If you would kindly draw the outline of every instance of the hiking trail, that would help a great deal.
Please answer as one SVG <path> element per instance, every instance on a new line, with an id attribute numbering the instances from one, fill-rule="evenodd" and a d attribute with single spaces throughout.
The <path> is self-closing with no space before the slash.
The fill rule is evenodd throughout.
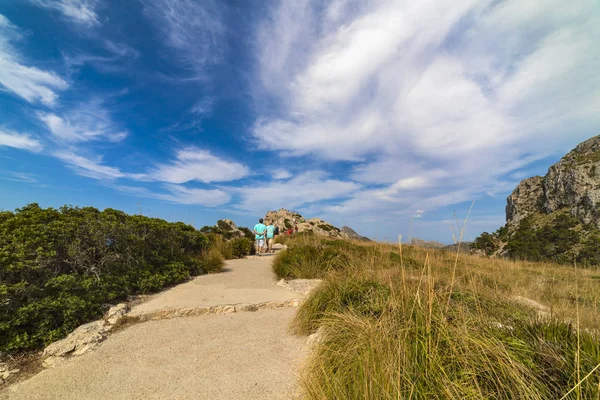
<path id="1" fill-rule="evenodd" d="M 302 296 L 278 285 L 271 270 L 272 256 L 227 261 L 223 273 L 203 275 L 150 297 L 148 301 L 134 307 L 128 315 L 136 323 L 112 334 L 96 349 L 80 356 L 64 360 L 24 381 L 15 383 L 0 391 L 0 399 L 205 399 L 293 399 L 299 397 L 298 384 L 299 370 L 309 351 L 306 338 L 294 336 L 287 331 Z"/>

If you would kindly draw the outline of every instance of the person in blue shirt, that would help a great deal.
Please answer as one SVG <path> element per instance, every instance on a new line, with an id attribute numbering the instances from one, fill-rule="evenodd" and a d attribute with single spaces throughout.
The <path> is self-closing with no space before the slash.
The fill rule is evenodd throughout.
<path id="1" fill-rule="evenodd" d="M 265 232 L 267 227 L 263 224 L 263 220 L 264 219 L 260 218 L 259 223 L 254 226 L 254 230 L 256 242 L 255 244 L 256 248 L 256 252 L 259 256 L 264 251 L 265 241 L 264 243 L 265 236 Z"/>
<path id="2" fill-rule="evenodd" d="M 272 247 L 274 239 L 275 233 L 275 227 L 271 224 L 270 224 L 266 226 L 266 232 L 267 248 L 267 252 L 269 253 L 273 253 Z"/>

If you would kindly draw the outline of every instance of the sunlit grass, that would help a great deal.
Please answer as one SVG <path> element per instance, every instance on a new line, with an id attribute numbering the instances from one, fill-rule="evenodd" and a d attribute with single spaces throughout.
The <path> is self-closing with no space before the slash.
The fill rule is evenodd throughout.
<path id="1" fill-rule="evenodd" d="M 283 277 L 324 278 L 325 282 L 301 306 L 293 325 L 296 333 L 307 334 L 319 331 L 323 338 L 315 349 L 303 375 L 303 386 L 308 398 L 380 399 L 417 398 L 473 398 L 540 399 L 559 398 L 568 393 L 567 398 L 598 398 L 599 371 L 588 375 L 600 362 L 600 342 L 597 334 L 600 285 L 598 270 L 572 268 L 546 263 L 513 262 L 499 259 L 489 259 L 437 250 L 403 247 L 392 244 L 331 241 L 307 235 L 285 240 L 292 251 L 279 255 L 274 270 Z M 543 314 L 514 300 L 516 295 L 536 301 L 550 310 Z M 324 262 L 319 270 L 319 260 L 332 260 L 336 262 Z"/>

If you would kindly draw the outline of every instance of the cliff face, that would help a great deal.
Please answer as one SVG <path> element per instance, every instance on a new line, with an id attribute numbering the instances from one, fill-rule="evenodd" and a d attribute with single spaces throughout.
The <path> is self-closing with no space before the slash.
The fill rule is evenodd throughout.
<path id="1" fill-rule="evenodd" d="M 511 231 L 518 227 L 520 222 L 526 217 L 533 214 L 549 214 L 562 210 L 566 210 L 584 224 L 591 224 L 600 229 L 600 136 L 596 136 L 580 144 L 557 163 L 550 167 L 546 176 L 529 178 L 522 181 L 508 198 L 506 210 L 507 228 Z"/>
<path id="2" fill-rule="evenodd" d="M 526 179 L 521 182 L 507 199 L 506 214 L 506 219 L 509 229 L 516 228 L 524 218 L 530 215 L 541 211 L 540 206 L 543 201 L 544 196 L 543 179 L 542 177 L 538 176 Z"/>

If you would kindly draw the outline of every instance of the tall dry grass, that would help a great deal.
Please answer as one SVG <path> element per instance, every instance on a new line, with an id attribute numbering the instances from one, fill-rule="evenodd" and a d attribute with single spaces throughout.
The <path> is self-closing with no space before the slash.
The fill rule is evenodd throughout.
<path id="1" fill-rule="evenodd" d="M 370 244 L 323 240 L 316 237 L 300 235 L 287 241 L 292 252 L 278 256 L 274 269 L 283 277 L 324 277 L 325 283 L 303 303 L 294 322 L 294 330 L 302 335 L 319 331 L 321 340 L 313 353 L 302 380 L 307 397 L 315 399 L 486 398 L 518 399 L 599 398 L 600 343 L 597 333 L 600 277 L 597 270 L 584 270 L 549 264 L 489 259 L 440 251 L 378 243 Z M 314 266 L 321 256 L 330 260 L 335 253 L 337 262 L 328 264 L 320 271 Z M 523 303 L 525 297 L 548 307 L 548 312 L 540 314 L 540 309 Z"/>

